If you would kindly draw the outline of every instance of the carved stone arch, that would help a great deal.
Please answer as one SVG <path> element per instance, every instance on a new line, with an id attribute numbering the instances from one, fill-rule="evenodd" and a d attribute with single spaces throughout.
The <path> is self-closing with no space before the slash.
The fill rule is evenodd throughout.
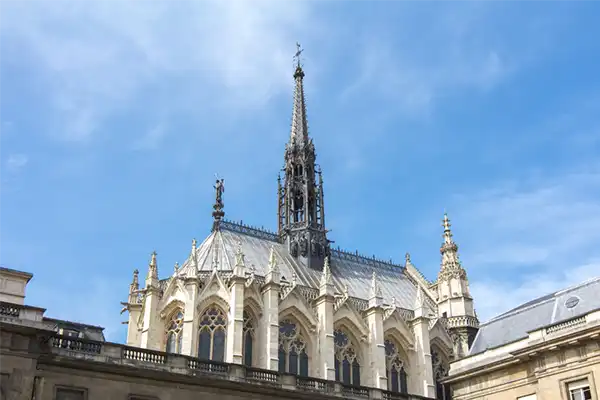
<path id="1" fill-rule="evenodd" d="M 291 307 L 280 313 L 279 318 L 280 329 L 278 342 L 280 359 L 280 371 L 282 367 L 281 362 L 281 357 L 282 345 L 286 356 L 290 354 L 291 346 L 296 338 L 301 338 L 302 347 L 307 357 L 308 371 L 308 377 L 315 373 L 315 365 L 314 360 L 318 359 L 319 346 L 318 337 L 315 333 L 315 327 L 308 326 L 306 319 L 300 311 L 296 307 Z M 290 336 L 286 336 L 285 331 L 285 326 L 289 326 L 288 322 L 295 326 L 297 334 Z M 301 372 L 301 367 L 297 369 Z M 299 354 L 299 350 L 295 351 Z M 282 329 L 284 330 L 282 334 Z"/>
<path id="2" fill-rule="evenodd" d="M 262 317 L 263 311 L 262 303 L 258 303 L 256 299 L 253 297 L 246 297 L 244 300 L 244 307 L 245 311 L 246 309 L 250 311 L 253 317 L 257 319 L 258 320 Z"/>
<path id="3" fill-rule="evenodd" d="M 445 368 L 449 368 L 451 357 L 451 351 L 439 338 L 435 338 L 430 342 L 430 346 L 432 354 L 435 352 L 440 357 L 440 361 L 444 364 Z"/>
<path id="4" fill-rule="evenodd" d="M 369 336 L 369 329 L 361 315 L 352 307 L 350 303 L 346 302 L 334 312 L 334 327 L 337 321 L 348 321 L 347 324 L 351 324 L 350 328 L 356 331 L 359 339 L 363 336 Z"/>
<path id="5" fill-rule="evenodd" d="M 395 332 L 397 339 L 404 349 L 409 350 L 414 350 L 415 339 L 412 330 L 405 321 L 401 317 L 398 312 L 394 312 L 389 318 L 385 320 L 383 324 L 384 332 Z"/>
<path id="6" fill-rule="evenodd" d="M 410 364 L 410 353 L 414 351 L 414 346 L 408 341 L 403 332 L 396 327 L 393 327 L 386 330 L 384 327 L 384 340 L 390 339 L 394 342 L 402 356 L 405 363 Z"/>
<path id="7" fill-rule="evenodd" d="M 226 299 L 221 297 L 216 294 L 213 294 L 208 297 L 201 299 L 198 303 L 196 307 L 195 307 L 197 311 L 197 315 L 202 315 L 209 307 L 215 306 L 219 308 L 223 311 L 225 315 L 229 314 L 230 307 Z"/>
<path id="8" fill-rule="evenodd" d="M 345 332 L 356 348 L 359 364 L 360 362 L 361 367 L 366 368 L 367 366 L 368 355 L 367 352 L 367 345 L 366 341 L 368 337 L 368 330 L 366 335 L 364 335 L 363 332 L 351 319 L 345 317 L 334 321 L 334 331 L 341 330 Z"/>
<path id="9" fill-rule="evenodd" d="M 180 299 L 176 298 L 172 298 L 165 305 L 162 309 L 160 313 L 160 317 L 164 320 L 168 320 L 177 310 L 181 310 L 182 313 L 185 312 L 185 303 Z"/>
<path id="10" fill-rule="evenodd" d="M 452 356 L 453 343 L 447 331 L 437 322 L 430 331 L 430 344 L 432 345 L 434 344 L 440 348 L 449 361 Z"/>
<path id="11" fill-rule="evenodd" d="M 288 312 L 288 310 L 294 314 L 298 320 L 304 324 L 309 332 L 315 331 L 318 321 L 312 310 L 308 307 L 307 307 L 306 303 L 297 297 L 296 294 L 292 294 L 284 299 L 279 305 L 280 311 L 280 316 Z"/>
<path id="12" fill-rule="evenodd" d="M 314 321 L 304 312 L 300 309 L 294 305 L 293 305 L 281 310 L 279 313 L 279 320 L 280 322 L 284 320 L 289 319 L 293 321 L 298 324 L 302 331 L 308 343 L 310 350 L 314 349 L 313 344 L 314 340 L 314 335 L 316 331 L 316 321 Z"/>

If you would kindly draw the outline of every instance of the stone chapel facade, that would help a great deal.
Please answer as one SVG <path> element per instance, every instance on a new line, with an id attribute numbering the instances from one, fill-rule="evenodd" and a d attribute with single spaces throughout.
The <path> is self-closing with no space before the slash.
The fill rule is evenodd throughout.
<path id="1" fill-rule="evenodd" d="M 152 254 L 145 278 L 140 282 L 139 271 L 134 271 L 127 301 L 122 303 L 128 314 L 127 345 L 197 358 L 334 381 L 350 387 L 371 387 L 398 393 L 407 393 L 445 400 L 450 400 L 450 390 L 440 381 L 447 375 L 450 361 L 467 354 L 479 326 L 466 274 L 458 258 L 458 246 L 453 240 L 448 217 L 444 215 L 440 270 L 437 281 L 431 283 L 413 265 L 408 254 L 403 265 L 332 248 L 326 229 L 322 171 L 317 167 L 314 141 L 309 137 L 303 84 L 304 72 L 299 61 L 294 72 L 295 86 L 291 133 L 284 154 L 284 176 L 278 179 L 278 232 L 271 232 L 224 220 L 223 180 L 217 180 L 212 232 L 200 245 L 193 239 L 189 256 L 181 265 L 177 264 L 168 278 L 160 279 L 156 252 Z"/>

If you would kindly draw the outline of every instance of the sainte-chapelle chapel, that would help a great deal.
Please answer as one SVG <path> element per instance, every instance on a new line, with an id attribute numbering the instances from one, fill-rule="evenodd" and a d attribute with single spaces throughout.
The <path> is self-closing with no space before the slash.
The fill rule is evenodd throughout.
<path id="1" fill-rule="evenodd" d="M 122 304 L 128 313 L 127 345 L 213 360 L 340 382 L 344 384 L 445 399 L 450 397 L 449 388 L 439 381 L 447 375 L 450 361 L 466 355 L 479 326 L 466 274 L 458 258 L 458 247 L 453 238 L 448 217 L 444 214 L 440 269 L 436 282 L 428 281 L 412 263 L 408 253 L 403 265 L 333 248 L 327 234 L 322 173 L 316 162 L 315 144 L 309 135 L 303 84 L 305 74 L 298 60 L 293 76 L 295 80 L 291 131 L 284 155 L 284 174 L 278 181 L 278 231 L 271 232 L 224 219 L 223 180 L 216 181 L 212 231 L 202 242 L 192 241 L 189 256 L 181 265 L 177 264 L 168 278 L 159 278 L 156 253 L 152 254 L 148 269 L 140 282 L 138 271 L 134 271 L 127 301 Z"/>

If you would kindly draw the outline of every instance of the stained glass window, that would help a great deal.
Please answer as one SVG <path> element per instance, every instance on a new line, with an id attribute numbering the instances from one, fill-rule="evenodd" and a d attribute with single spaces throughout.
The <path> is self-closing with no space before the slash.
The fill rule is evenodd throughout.
<path id="1" fill-rule="evenodd" d="M 199 345 L 198 358 L 223 362 L 225 358 L 226 319 L 225 315 L 222 310 L 213 306 L 206 310 L 200 319 L 199 330 Z"/>
<path id="2" fill-rule="evenodd" d="M 450 387 L 441 383 L 440 380 L 448 375 L 448 363 L 442 357 L 438 350 L 432 346 L 431 352 L 432 356 L 432 365 L 434 378 L 436 389 L 436 400 L 451 400 L 451 396 Z"/>
<path id="3" fill-rule="evenodd" d="M 334 330 L 335 361 L 334 363 L 336 380 L 341 382 L 347 385 L 360 386 L 360 365 L 355 347 L 346 332 L 340 329 Z"/>
<path id="4" fill-rule="evenodd" d="M 254 320 L 248 312 L 244 310 L 243 317 L 243 359 L 244 365 L 248 366 L 252 366 L 253 356 L 253 345 L 255 333 Z"/>
<path id="5" fill-rule="evenodd" d="M 280 323 L 279 336 L 279 371 L 295 374 L 302 376 L 308 376 L 308 356 L 305 341 L 300 333 L 296 324 L 290 320 L 285 320 Z"/>
<path id="6" fill-rule="evenodd" d="M 384 341 L 386 360 L 386 372 L 388 379 L 388 390 L 393 392 L 408 393 L 406 366 L 399 353 L 398 348 L 393 340 L 387 339 Z"/>
<path id="7" fill-rule="evenodd" d="M 183 318 L 184 316 L 182 311 L 178 310 L 172 314 L 167 326 L 166 333 L 166 353 L 181 353 L 182 349 L 183 325 Z"/>

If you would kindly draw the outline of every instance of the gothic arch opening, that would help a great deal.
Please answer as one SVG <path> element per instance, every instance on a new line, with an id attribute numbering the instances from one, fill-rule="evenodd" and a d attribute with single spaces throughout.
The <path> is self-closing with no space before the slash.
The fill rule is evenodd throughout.
<path id="1" fill-rule="evenodd" d="M 342 325 L 334 329 L 334 347 L 335 355 L 334 364 L 336 381 L 341 382 L 346 385 L 357 386 L 361 386 L 361 369 L 362 353 L 359 342 L 349 329 Z"/>
<path id="2" fill-rule="evenodd" d="M 307 377 L 309 369 L 309 353 L 307 336 L 298 322 L 291 317 L 287 317 L 280 322 L 279 335 L 279 372 L 289 373 Z"/>
<path id="3" fill-rule="evenodd" d="M 386 336 L 384 343 L 386 360 L 386 374 L 388 381 L 388 390 L 397 393 L 408 394 L 408 357 L 396 339 L 391 336 Z"/>
<path id="4" fill-rule="evenodd" d="M 243 312 L 243 324 L 242 347 L 243 364 L 247 366 L 251 366 L 256 364 L 255 359 L 255 355 L 257 320 L 254 313 L 247 307 Z"/>
<path id="5" fill-rule="evenodd" d="M 449 385 L 441 383 L 440 380 L 448 375 L 449 367 L 449 360 L 447 356 L 436 343 L 431 343 L 431 351 L 433 375 L 436 392 L 436 400 L 451 400 L 451 390 Z"/>
<path id="6" fill-rule="evenodd" d="M 180 354 L 182 351 L 183 325 L 184 314 L 182 309 L 176 308 L 170 315 L 167 321 L 165 329 L 165 353 L 175 353 Z"/>
<path id="7" fill-rule="evenodd" d="M 227 320 L 226 315 L 221 308 L 216 305 L 210 305 L 201 315 L 199 321 L 199 330 L 198 357 L 201 359 L 224 362 L 225 358 L 225 348 L 227 324 Z"/>

